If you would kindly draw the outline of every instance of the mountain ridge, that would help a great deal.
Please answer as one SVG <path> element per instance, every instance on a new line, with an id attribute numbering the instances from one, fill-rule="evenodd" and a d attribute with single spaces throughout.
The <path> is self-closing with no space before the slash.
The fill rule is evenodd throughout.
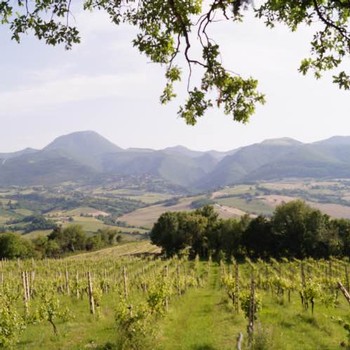
<path id="1" fill-rule="evenodd" d="M 179 186 L 187 190 L 204 191 L 224 186 L 250 181 L 261 181 L 294 177 L 337 178 L 341 177 L 350 178 L 350 136 L 337 136 L 311 143 L 303 143 L 288 137 L 266 140 L 226 152 L 214 151 L 195 151 L 183 146 L 174 146 L 159 150 L 136 148 L 124 149 L 116 145 L 94 131 L 81 131 L 57 137 L 41 150 L 28 149 L 10 153 L 0 153 L 0 186 L 25 185 L 56 184 L 67 181 L 87 183 L 92 180 L 126 176 L 157 179 L 174 186 Z"/>

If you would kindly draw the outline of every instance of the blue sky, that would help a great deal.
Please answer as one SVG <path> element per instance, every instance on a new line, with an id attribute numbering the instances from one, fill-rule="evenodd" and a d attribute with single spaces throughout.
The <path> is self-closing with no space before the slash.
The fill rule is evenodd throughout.
<path id="1" fill-rule="evenodd" d="M 300 60 L 308 55 L 308 43 L 311 33 L 308 28 L 294 34 L 282 26 L 272 30 L 264 27 L 263 23 L 250 17 L 242 24 L 218 23 L 212 33 L 222 47 L 224 64 L 228 68 L 245 76 L 251 75 L 259 79 L 261 91 L 266 94 L 267 104 L 260 107 L 247 125 L 238 124 L 218 110 L 212 110 L 193 127 L 185 124 L 176 114 L 179 103 L 184 95 L 179 87 L 179 100 L 165 106 L 160 106 L 159 99 L 164 83 L 163 68 L 151 63 L 134 49 L 131 42 L 136 30 L 127 26 L 115 27 L 103 13 L 85 13 L 77 9 L 75 13 L 76 24 L 81 29 L 82 43 L 73 47 L 72 51 L 65 51 L 63 47 L 49 47 L 28 36 L 23 38 L 20 46 L 10 40 L 10 36 L 5 27 L 0 28 L 0 122 L 0 152 L 16 151 L 25 147 L 41 148 L 60 135 L 82 130 L 95 130 L 122 148 L 139 147 L 159 149 L 180 144 L 195 150 L 227 150 L 272 138 L 291 137 L 307 143 L 337 135 L 350 135 L 350 92 L 339 91 L 327 77 L 317 81 L 310 77 L 301 76 L 297 71 Z"/>

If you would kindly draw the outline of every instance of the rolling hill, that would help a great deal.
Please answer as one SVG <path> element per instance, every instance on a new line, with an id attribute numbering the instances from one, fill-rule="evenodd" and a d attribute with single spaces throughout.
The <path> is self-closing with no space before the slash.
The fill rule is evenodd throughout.
<path id="1" fill-rule="evenodd" d="M 315 178 L 319 179 L 336 178 L 350 178 L 350 137 L 336 136 L 329 139 L 307 144 L 288 138 L 273 139 L 226 152 L 209 151 L 205 152 L 193 151 L 181 146 L 170 147 L 163 150 L 141 149 L 122 149 L 95 132 L 91 131 L 82 131 L 58 137 L 41 150 L 28 149 L 11 153 L 0 153 L 0 186 L 52 185 L 68 181 L 82 183 L 111 181 L 116 178 L 122 179 L 126 177 L 136 182 L 145 181 L 162 183 L 162 186 L 181 189 L 185 191 L 205 191 L 238 183 L 290 178 Z"/>

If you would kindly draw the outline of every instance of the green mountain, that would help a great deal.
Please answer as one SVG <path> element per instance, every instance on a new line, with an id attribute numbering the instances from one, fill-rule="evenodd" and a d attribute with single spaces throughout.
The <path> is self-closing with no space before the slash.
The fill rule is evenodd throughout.
<path id="1" fill-rule="evenodd" d="M 0 185 L 4 186 L 15 185 L 19 186 L 36 185 L 52 185 L 68 181 L 82 182 L 86 181 L 91 177 L 95 175 L 95 171 L 91 168 L 86 166 L 79 162 L 61 155 L 60 153 L 53 150 L 54 151 L 40 151 L 29 154 L 24 154 L 8 159 L 0 164 Z"/>
<path id="2" fill-rule="evenodd" d="M 58 137 L 43 149 L 42 152 L 55 151 L 64 157 L 77 161 L 80 163 L 93 168 L 96 170 L 102 170 L 101 163 L 103 157 L 109 154 L 122 151 L 122 149 L 109 141 L 94 131 L 81 131 Z"/>
<path id="3" fill-rule="evenodd" d="M 288 178 L 350 178 L 350 137 L 333 137 L 329 139 L 309 144 L 305 144 L 289 138 L 274 139 L 226 152 L 209 151 L 205 152 L 193 151 L 181 146 L 167 148 L 163 150 L 141 149 L 134 148 L 125 150 L 115 145 L 95 132 L 83 131 L 59 137 L 41 150 L 28 149 L 11 153 L 0 153 L 0 186 L 17 185 L 53 185 L 68 181 L 79 183 L 101 183 L 115 181 L 121 186 L 126 183 L 136 183 L 143 188 L 168 188 L 172 191 L 179 189 L 201 191 L 211 190 L 219 187 L 237 183 Z"/>
<path id="4" fill-rule="evenodd" d="M 296 177 L 297 178 L 350 178 L 350 138 L 345 139 L 337 137 L 327 140 L 310 144 L 303 145 L 282 157 L 274 160 L 256 169 L 246 176 L 244 180 L 250 181 L 280 179 Z"/>
<path id="5" fill-rule="evenodd" d="M 261 143 L 241 148 L 231 155 L 227 156 L 217 165 L 213 171 L 198 184 L 198 187 L 203 189 L 212 188 L 243 182 L 250 173 L 271 162 L 282 157 L 300 147 L 303 143 L 287 138 L 282 139 L 268 140 Z"/>

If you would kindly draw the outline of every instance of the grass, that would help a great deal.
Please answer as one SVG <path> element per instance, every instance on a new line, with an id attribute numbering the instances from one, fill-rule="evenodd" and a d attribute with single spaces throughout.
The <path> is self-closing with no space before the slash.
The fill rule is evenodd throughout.
<path id="1" fill-rule="evenodd" d="M 28 233 L 24 234 L 23 237 L 29 239 L 34 239 L 40 237 L 46 236 L 50 234 L 53 231 L 51 230 L 38 230 Z"/>
<path id="2" fill-rule="evenodd" d="M 120 221 L 123 221 L 130 225 L 141 227 L 152 228 L 153 225 L 158 219 L 161 214 L 168 211 L 186 211 L 191 210 L 191 206 L 190 206 L 192 202 L 201 197 L 198 196 L 194 197 L 187 197 L 180 199 L 178 203 L 174 205 L 170 206 L 158 205 L 149 206 L 144 208 L 138 209 L 130 213 L 124 215 L 119 218 Z"/>
<path id="3" fill-rule="evenodd" d="M 218 269 L 213 269 L 209 277 L 209 282 L 207 286 L 199 289 L 190 290 L 171 308 L 169 313 L 160 326 L 161 328 L 159 337 L 157 350 L 228 350 L 234 348 L 235 340 L 235 336 L 239 329 L 244 330 L 243 317 L 234 315 L 226 306 L 224 301 L 222 292 L 219 287 Z"/>
<path id="4" fill-rule="evenodd" d="M 254 194 L 256 190 L 256 186 L 254 185 L 237 185 L 235 186 L 230 187 L 226 187 L 223 189 L 219 190 L 217 194 L 218 196 L 227 195 L 237 195 L 251 193 L 249 194 Z"/>
<path id="5" fill-rule="evenodd" d="M 152 204 L 157 202 L 166 200 L 173 197 L 172 194 L 152 192 L 148 192 L 140 190 L 126 189 L 113 189 L 106 191 L 107 190 L 102 188 L 98 188 L 93 191 L 94 195 L 99 195 L 104 196 L 108 192 L 108 196 L 113 195 L 126 198 L 140 201 L 147 204 Z"/>
<path id="6" fill-rule="evenodd" d="M 279 305 L 271 296 L 265 295 L 264 301 L 264 305 L 259 318 L 261 323 L 271 330 L 271 337 L 272 349 L 295 350 L 293 349 L 314 350 L 314 349 L 327 350 L 340 349 L 340 343 L 346 340 L 346 333 L 342 326 L 335 320 L 338 318 L 349 321 L 349 307 L 342 299 L 340 305 L 336 308 L 327 308 L 320 304 L 316 306 L 314 315 L 311 315 L 311 311 L 302 310 L 299 298 L 296 294 L 289 305 L 288 301 L 284 305 Z"/>
<path id="7" fill-rule="evenodd" d="M 116 246 L 105 248 L 97 251 L 85 253 L 77 254 L 72 256 L 66 259 L 83 259 L 92 258 L 97 259 L 101 257 L 109 257 L 118 258 L 122 256 L 137 254 L 144 253 L 159 253 L 160 249 L 152 244 L 148 241 L 144 240 L 145 241 L 130 242 L 123 244 L 119 244 Z"/>
<path id="8" fill-rule="evenodd" d="M 107 342 L 115 342 L 114 307 L 115 303 L 111 295 L 104 299 L 105 305 L 101 310 L 100 316 L 98 318 L 88 314 L 89 307 L 88 300 L 63 300 L 62 307 L 68 306 L 73 311 L 74 317 L 67 322 L 57 321 L 58 336 L 54 335 L 51 325 L 47 322 L 41 321 L 39 328 L 37 324 L 28 326 L 25 330 L 21 338 L 21 342 L 17 344 L 16 349 L 22 350 L 32 350 L 43 349 L 58 350 L 65 349 L 69 350 L 92 349 L 102 348 Z"/>
<path id="9" fill-rule="evenodd" d="M 244 333 L 243 350 L 248 349 L 246 331 L 247 321 L 242 312 L 236 315 L 221 285 L 219 266 L 212 264 L 207 280 L 202 287 L 189 289 L 183 296 L 171 296 L 169 312 L 155 320 L 149 325 L 156 333 L 151 350 L 229 350 L 236 348 L 236 337 L 239 332 Z M 343 327 L 344 322 L 350 322 L 349 305 L 340 294 L 337 307 L 327 308 L 316 300 L 314 316 L 310 311 L 302 310 L 298 293 L 293 291 L 291 301 L 278 299 L 270 291 L 266 292 L 259 290 L 262 301 L 262 308 L 255 323 L 255 343 L 249 350 L 332 350 L 341 349 L 340 343 L 346 340 L 346 333 Z M 51 326 L 47 321 L 27 326 L 16 349 L 23 350 L 45 349 L 60 350 L 96 349 L 103 350 L 116 348 L 107 347 L 107 343 L 116 344 L 117 339 L 116 324 L 114 318 L 114 310 L 118 296 L 116 293 L 103 295 L 99 317 L 90 316 L 87 297 L 82 300 L 60 295 L 61 305 L 70 309 L 75 317 L 65 322 L 57 322 L 59 335 L 54 337 Z M 116 259 L 126 255 L 144 252 L 154 252 L 155 247 L 144 241 L 104 249 L 100 251 L 70 257 L 69 260 L 78 258 L 77 264 L 84 264 L 85 259 L 96 259 L 96 263 L 101 257 L 111 257 Z M 242 268 L 242 277 L 248 268 L 245 264 Z M 207 263 L 201 262 L 201 268 L 206 269 Z"/>
<path id="10" fill-rule="evenodd" d="M 238 315 L 234 313 L 233 309 L 224 292 L 219 286 L 219 279 L 217 267 L 213 267 L 209 284 L 203 288 L 190 291 L 184 296 L 171 308 L 169 313 L 160 324 L 160 333 L 157 350 L 223 350 L 236 348 L 236 336 L 240 331 L 244 334 L 243 350 L 248 348 L 246 331 L 247 321 L 243 316 L 242 312 Z M 260 293 L 262 300 L 262 309 L 259 313 L 255 326 L 255 341 L 252 350 L 293 350 L 297 349 L 306 350 L 334 350 L 342 348 L 340 344 L 346 341 L 346 332 L 343 327 L 342 322 L 350 322 L 349 305 L 341 295 L 339 299 L 339 304 L 335 307 L 328 308 L 320 303 L 316 302 L 314 315 L 302 309 L 298 292 L 294 293 L 290 303 L 286 299 L 283 303 L 269 292 Z"/>
<path id="11" fill-rule="evenodd" d="M 273 211 L 273 208 L 258 199 L 253 199 L 249 201 L 246 200 L 241 198 L 235 197 L 227 197 L 229 198 L 224 198 L 218 199 L 215 201 L 221 205 L 238 208 L 239 209 L 245 212 L 258 215 L 260 214 L 267 215 L 271 215 Z"/>

